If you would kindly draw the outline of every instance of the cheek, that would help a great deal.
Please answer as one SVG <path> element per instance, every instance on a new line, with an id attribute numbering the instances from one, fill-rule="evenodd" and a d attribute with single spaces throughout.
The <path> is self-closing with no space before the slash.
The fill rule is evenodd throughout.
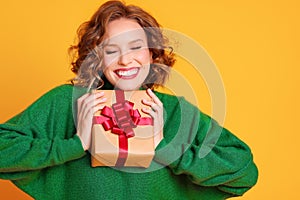
<path id="1" fill-rule="evenodd" d="M 108 67 L 114 63 L 116 59 L 114 57 L 110 56 L 104 56 L 103 58 L 103 62 L 104 68 Z"/>
<path id="2" fill-rule="evenodd" d="M 137 59 L 143 64 L 147 64 L 152 63 L 152 59 L 150 51 L 147 49 L 143 50 L 141 50 L 138 54 L 137 52 L 136 59 Z"/>
<path id="3" fill-rule="evenodd" d="M 102 68 L 104 75 L 109 76 L 110 76 L 113 71 L 115 64 L 113 63 L 113 59 L 107 58 L 103 58 Z"/>

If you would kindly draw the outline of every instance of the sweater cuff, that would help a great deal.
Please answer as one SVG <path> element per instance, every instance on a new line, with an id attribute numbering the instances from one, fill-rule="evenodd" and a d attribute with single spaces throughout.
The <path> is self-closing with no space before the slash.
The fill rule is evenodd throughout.
<path id="1" fill-rule="evenodd" d="M 176 153 L 176 149 L 173 148 L 173 145 L 168 144 L 165 139 L 163 139 L 156 148 L 155 151 L 155 155 L 154 160 L 157 162 L 166 166 L 168 166 L 174 162 L 174 161 L 178 159 L 177 157 L 173 157 L 177 155 Z M 167 145 L 167 149 L 166 147 Z"/>
<path id="2" fill-rule="evenodd" d="M 156 146 L 155 151 L 157 151 L 161 149 L 168 144 L 166 143 L 165 139 L 162 139 L 158 145 Z"/>
<path id="3" fill-rule="evenodd" d="M 78 159 L 84 156 L 86 153 L 83 148 L 81 142 L 80 138 L 76 135 L 74 135 L 73 138 L 72 138 L 65 140 L 62 141 L 63 144 L 59 146 L 62 148 L 58 151 L 61 152 L 61 158 L 64 164 L 64 162 L 67 162 L 73 160 Z"/>

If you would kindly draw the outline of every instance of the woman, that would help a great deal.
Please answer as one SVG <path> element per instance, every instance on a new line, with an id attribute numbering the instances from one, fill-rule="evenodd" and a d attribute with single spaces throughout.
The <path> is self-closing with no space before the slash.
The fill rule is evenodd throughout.
<path id="1" fill-rule="evenodd" d="M 229 197 L 241 195 L 248 190 L 257 182 L 257 169 L 253 161 L 251 152 L 247 145 L 241 141 L 226 129 L 219 126 L 216 122 L 183 99 L 150 90 L 164 83 L 168 75 L 169 69 L 175 62 L 173 54 L 166 51 L 166 42 L 161 33 L 158 24 L 154 18 L 137 6 L 127 6 L 119 1 L 109 1 L 101 6 L 91 19 L 79 28 L 79 42 L 69 50 L 76 52 L 72 70 L 78 75 L 70 84 L 60 86 L 48 92 L 24 111 L 0 126 L 0 178 L 11 180 L 21 189 L 36 199 L 197 199 L 224 199 Z M 90 163 L 91 154 L 87 151 L 91 145 L 91 131 L 93 114 L 103 107 L 105 92 L 88 92 L 91 88 L 112 89 L 114 88 L 124 90 L 147 89 L 147 93 L 152 101 L 142 101 L 146 108 L 142 110 L 151 116 L 154 121 L 156 151 L 154 159 L 148 169 L 122 169 L 106 167 L 91 168 Z M 202 158 L 198 157 L 200 149 L 206 135 L 213 135 L 221 131 L 218 141 L 212 148 L 208 155 Z M 77 110 L 74 114 L 73 109 L 74 102 Z M 74 123 L 73 113 L 76 119 Z"/>

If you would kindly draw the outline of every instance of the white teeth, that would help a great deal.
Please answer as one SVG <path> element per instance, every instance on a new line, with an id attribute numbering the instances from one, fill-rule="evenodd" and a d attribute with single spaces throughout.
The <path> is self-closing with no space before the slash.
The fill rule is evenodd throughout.
<path id="1" fill-rule="evenodd" d="M 127 71 L 118 70 L 116 73 L 120 76 L 130 76 L 136 74 L 138 71 L 138 69 L 134 69 L 130 70 L 125 70 Z"/>

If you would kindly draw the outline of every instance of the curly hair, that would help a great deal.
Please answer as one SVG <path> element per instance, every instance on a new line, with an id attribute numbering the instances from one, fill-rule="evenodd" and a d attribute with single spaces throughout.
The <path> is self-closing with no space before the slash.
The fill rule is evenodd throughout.
<path id="1" fill-rule="evenodd" d="M 146 34 L 149 50 L 152 54 L 153 63 L 151 65 L 149 73 L 142 86 L 144 88 L 153 88 L 164 84 L 168 77 L 170 72 L 170 67 L 174 66 L 175 60 L 172 48 L 167 46 L 168 40 L 163 34 L 160 26 L 154 17 L 139 7 L 134 5 L 126 5 L 120 1 L 108 1 L 100 6 L 100 7 L 91 18 L 90 20 L 81 24 L 77 31 L 78 37 L 78 45 L 72 45 L 69 49 L 69 53 L 73 58 L 71 70 L 78 76 L 71 80 L 72 84 L 74 85 L 86 87 L 101 88 L 104 84 L 102 77 L 103 76 L 102 55 L 101 43 L 103 42 L 107 24 L 112 21 L 122 18 L 135 20 L 144 30 Z"/>

